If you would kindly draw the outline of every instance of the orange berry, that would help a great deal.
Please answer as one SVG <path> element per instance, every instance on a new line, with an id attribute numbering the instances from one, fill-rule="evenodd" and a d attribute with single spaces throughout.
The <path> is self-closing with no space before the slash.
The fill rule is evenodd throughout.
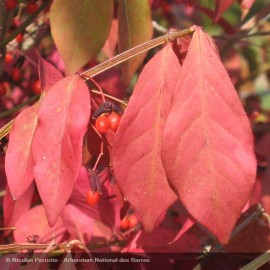
<path id="1" fill-rule="evenodd" d="M 98 202 L 100 198 L 100 194 L 97 192 L 93 192 L 90 188 L 86 195 L 86 199 L 88 204 L 91 206 L 95 206 Z"/>

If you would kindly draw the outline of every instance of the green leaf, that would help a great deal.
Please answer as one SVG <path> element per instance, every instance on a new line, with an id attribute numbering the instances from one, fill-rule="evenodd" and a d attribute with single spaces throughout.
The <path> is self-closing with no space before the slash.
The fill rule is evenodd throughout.
<path id="1" fill-rule="evenodd" d="M 66 74 L 72 74 L 74 73 L 96 55 L 103 46 L 109 33 L 113 15 L 113 1 L 103 0 L 54 0 L 51 10 L 51 29 L 53 38 L 60 53 L 64 61 L 66 69 Z"/>
<path id="2" fill-rule="evenodd" d="M 148 0 L 119 0 L 119 25 L 118 40 L 119 52 L 122 52 L 138 45 L 145 42 L 150 40 L 152 38 L 153 30 L 151 19 L 151 15 L 150 8 Z M 147 53 L 143 53 L 123 63 L 121 67 L 123 75 L 125 85 L 127 85 L 136 71 L 143 61 Z"/>

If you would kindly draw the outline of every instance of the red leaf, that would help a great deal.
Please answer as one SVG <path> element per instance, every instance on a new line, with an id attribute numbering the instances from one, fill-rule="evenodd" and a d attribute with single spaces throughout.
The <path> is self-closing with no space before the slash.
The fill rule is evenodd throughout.
<path id="1" fill-rule="evenodd" d="M 63 223 L 64 223 L 67 230 L 71 235 L 72 238 L 77 239 L 86 244 L 90 242 L 93 232 L 93 219 L 88 215 L 87 215 L 78 208 L 75 206 L 71 204 L 67 204 L 64 208 L 62 213 L 61 216 Z"/>
<path id="2" fill-rule="evenodd" d="M 231 239 L 227 246 L 224 247 L 227 252 L 239 252 L 244 253 L 242 252 L 251 253 L 262 253 L 268 250 L 270 246 L 270 231 L 269 216 L 260 215 L 260 216 L 255 218 L 246 226 Z M 240 224 L 253 212 L 254 214 L 254 208 L 257 206 L 254 206 L 248 210 L 247 213 L 242 214 L 238 222 Z"/>
<path id="3" fill-rule="evenodd" d="M 256 170 L 256 162 L 254 157 L 252 133 L 247 118 L 227 73 L 220 60 L 212 44 L 212 39 L 199 28 L 195 32 L 177 84 L 175 94 L 170 112 L 167 118 L 163 135 L 162 158 L 166 173 L 171 183 L 177 191 L 180 199 L 193 217 L 215 234 L 222 243 L 226 243 L 233 227 L 248 199 L 255 180 Z"/>
<path id="4" fill-rule="evenodd" d="M 156 253 L 160 252 L 165 253 L 170 253 L 177 252 L 178 256 L 180 252 L 200 252 L 202 249 L 200 241 L 195 236 L 188 234 L 183 235 L 181 239 L 179 239 L 170 245 L 169 243 L 175 235 L 175 231 L 173 230 L 159 227 L 155 228 L 151 234 L 144 232 L 146 231 L 141 231 L 130 240 L 130 242 L 124 252 Z"/>
<path id="5" fill-rule="evenodd" d="M 38 125 L 38 115 L 37 115 L 40 105 L 41 100 L 43 99 L 53 84 L 54 84 L 63 77 L 59 72 L 59 71 L 46 61 L 44 60 L 38 55 L 39 62 L 38 67 L 39 77 L 40 75 L 41 87 L 43 92 L 40 100 L 32 106 L 26 109 L 18 115 L 13 125 L 9 138 L 9 145 L 6 154 L 5 165 L 5 169 L 10 190 L 14 199 L 18 198 L 28 189 L 34 178 L 33 171 L 33 165 L 32 148 L 33 137 Z"/>
<path id="6" fill-rule="evenodd" d="M 3 207 L 4 213 L 4 221 L 5 227 L 14 227 L 18 219 L 30 209 L 32 199 L 34 191 L 34 189 L 33 184 L 18 200 L 14 201 L 12 197 L 9 189 L 7 185 L 6 189 L 6 193 L 4 197 Z"/>
<path id="7" fill-rule="evenodd" d="M 14 230 L 14 238 L 15 242 L 26 242 L 26 236 L 39 235 L 38 243 L 44 243 L 51 242 L 54 236 L 56 237 L 56 241 L 63 241 L 63 236 L 66 231 L 60 218 L 55 225 L 51 229 L 48 225 L 46 214 L 42 205 L 40 205 L 31 209 L 17 220 L 15 227 L 19 230 Z"/>
<path id="8" fill-rule="evenodd" d="M 117 98 L 122 99 L 123 99 L 124 95 L 124 86 L 121 77 L 121 73 L 119 69 L 115 68 L 112 68 L 102 73 L 97 76 L 96 77 L 97 83 L 98 81 L 100 85 L 106 92 L 107 93 Z"/>
<path id="9" fill-rule="evenodd" d="M 219 20 L 224 12 L 231 6 L 234 1 L 235 0 L 216 0 L 215 17 L 215 22 L 219 21 Z"/>
<path id="10" fill-rule="evenodd" d="M 115 54 L 116 47 L 117 43 L 118 35 L 118 21 L 117 19 L 113 19 L 112 22 L 110 32 L 108 37 L 102 49 L 102 51 L 108 58 L 112 58 Z"/>
<path id="11" fill-rule="evenodd" d="M 180 230 L 174 238 L 171 243 L 173 243 L 183 236 L 194 224 L 195 223 L 192 219 L 188 218 L 185 222 Z"/>
<path id="12" fill-rule="evenodd" d="M 164 124 L 171 102 L 171 98 L 180 69 L 178 60 L 170 46 L 167 46 L 149 61 L 142 72 L 136 85 L 132 96 L 122 118 L 121 123 L 117 132 L 112 156 L 113 160 L 113 166 L 117 182 L 123 192 L 123 194 L 138 212 L 146 230 L 151 230 L 159 216 L 176 200 L 176 196 L 168 184 L 164 169 L 160 158 L 161 152 L 160 140 L 161 141 Z"/>
<path id="13" fill-rule="evenodd" d="M 63 78 L 63 75 L 52 65 L 46 61 L 38 54 L 38 70 L 41 87 L 42 91 L 48 92 L 49 90 L 52 86 Z"/>
<path id="14" fill-rule="evenodd" d="M 74 75 L 63 79 L 54 85 L 44 99 L 38 112 L 39 124 L 34 137 L 32 150 L 35 163 L 34 171 L 36 183 L 47 214 L 50 226 L 54 225 L 63 208 L 70 196 L 80 172 L 82 161 L 82 151 L 83 137 L 87 129 L 90 113 L 90 98 L 88 89 L 83 80 L 78 76 Z"/>
<path id="15" fill-rule="evenodd" d="M 249 12 L 251 8 L 255 1 L 256 0 L 242 0 L 241 2 L 241 6 L 242 14 L 241 18 L 243 21 L 243 19 Z"/>
<path id="16" fill-rule="evenodd" d="M 5 164 L 5 169 L 7 177 L 8 184 L 11 192 L 14 199 L 20 198 L 24 194 L 31 184 L 34 178 L 33 170 L 34 162 L 33 164 L 32 150 L 31 150 L 33 138 L 35 132 L 38 124 L 38 118 L 37 113 L 41 104 L 37 103 L 32 106 L 26 109 L 19 114 L 16 118 L 9 136 L 9 143 L 8 148 L 6 153 Z"/>

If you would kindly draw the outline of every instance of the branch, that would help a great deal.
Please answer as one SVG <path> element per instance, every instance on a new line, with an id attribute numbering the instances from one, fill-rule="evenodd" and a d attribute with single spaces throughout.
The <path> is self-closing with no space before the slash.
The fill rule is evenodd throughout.
<path id="1" fill-rule="evenodd" d="M 194 32 L 193 28 L 191 26 L 191 28 L 183 30 L 174 31 L 170 31 L 166 34 L 150 41 L 144 43 L 128 50 L 92 68 L 81 73 L 80 76 L 84 76 L 93 77 L 105 71 L 110 68 L 111 68 L 136 56 L 153 48 L 163 44 L 167 42 L 172 41 L 177 38 L 180 37 L 190 34 Z"/>
<path id="2" fill-rule="evenodd" d="M 235 41 L 240 39 L 256 37 L 257 36 L 263 36 L 270 35 L 270 31 L 266 31 L 264 32 L 258 32 L 251 34 L 245 33 L 241 33 L 233 35 L 225 35 L 219 36 L 221 35 L 211 36 L 216 39 L 227 40 L 233 40 Z"/>
<path id="3" fill-rule="evenodd" d="M 270 261 L 270 250 L 267 251 L 255 259 L 245 266 L 240 269 L 241 270 L 254 270 L 259 268 L 266 263 Z"/>
<path id="4" fill-rule="evenodd" d="M 150 41 L 144 43 L 122 53 L 96 66 L 79 74 L 83 78 L 88 79 L 85 77 L 93 77 L 111 68 L 140 54 L 153 48 L 168 42 L 175 40 L 176 38 L 191 34 L 195 31 L 193 27 L 183 30 L 176 30 L 170 31 L 166 34 Z M 7 135 L 10 131 L 14 122 L 15 118 L 9 122 L 4 126 L 0 130 L 0 140 Z M 0 45 L 1 47 L 1 42 Z"/>

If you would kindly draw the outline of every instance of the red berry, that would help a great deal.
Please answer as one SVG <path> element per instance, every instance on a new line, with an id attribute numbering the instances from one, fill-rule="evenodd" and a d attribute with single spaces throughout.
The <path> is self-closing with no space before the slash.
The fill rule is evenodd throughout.
<path id="1" fill-rule="evenodd" d="M 100 194 L 96 191 L 97 192 L 93 192 L 90 188 L 86 195 L 86 198 L 89 205 L 92 206 L 96 205 L 98 203 L 100 196 Z"/>
<path id="2" fill-rule="evenodd" d="M 20 43 L 23 41 L 23 35 L 24 34 L 20 33 L 16 36 L 16 40 L 19 44 Z"/>
<path id="3" fill-rule="evenodd" d="M 114 131 L 116 131 L 118 128 L 121 118 L 121 116 L 116 113 L 112 112 L 108 117 L 109 123 L 109 128 Z"/>
<path id="4" fill-rule="evenodd" d="M 32 83 L 31 88 L 33 93 L 37 94 L 41 94 L 41 87 L 40 80 L 36 80 L 36 81 Z"/>
<path id="5" fill-rule="evenodd" d="M 2 96 L 6 95 L 7 91 L 7 88 L 6 83 L 2 82 L 1 84 L 0 82 L 0 97 L 4 97 Z"/>
<path id="6" fill-rule="evenodd" d="M 122 230 L 127 230 L 129 227 L 129 222 L 127 217 L 123 217 L 125 218 L 121 220 L 120 227 Z"/>
<path id="7" fill-rule="evenodd" d="M 11 53 L 7 52 L 5 56 L 5 62 L 6 64 L 10 63 L 13 59 L 13 57 Z"/>
<path id="8" fill-rule="evenodd" d="M 138 220 L 135 214 L 132 214 L 128 216 L 129 229 L 131 229 L 135 227 L 138 223 Z"/>
<path id="9" fill-rule="evenodd" d="M 21 78 L 21 71 L 18 67 L 14 67 L 11 72 L 11 75 L 12 79 L 14 82 L 18 82 Z"/>
<path id="10" fill-rule="evenodd" d="M 18 3 L 18 0 L 6 0 L 5 2 L 5 6 L 7 10 L 11 10 L 15 9 Z"/>
<path id="11" fill-rule="evenodd" d="M 27 5 L 26 9 L 29 14 L 31 14 L 35 12 L 38 8 L 38 6 L 36 2 L 31 2 Z"/>
<path id="12" fill-rule="evenodd" d="M 110 124 L 108 119 L 106 115 L 102 115 L 97 118 L 95 123 L 95 127 L 99 133 L 106 133 L 108 131 Z"/>

